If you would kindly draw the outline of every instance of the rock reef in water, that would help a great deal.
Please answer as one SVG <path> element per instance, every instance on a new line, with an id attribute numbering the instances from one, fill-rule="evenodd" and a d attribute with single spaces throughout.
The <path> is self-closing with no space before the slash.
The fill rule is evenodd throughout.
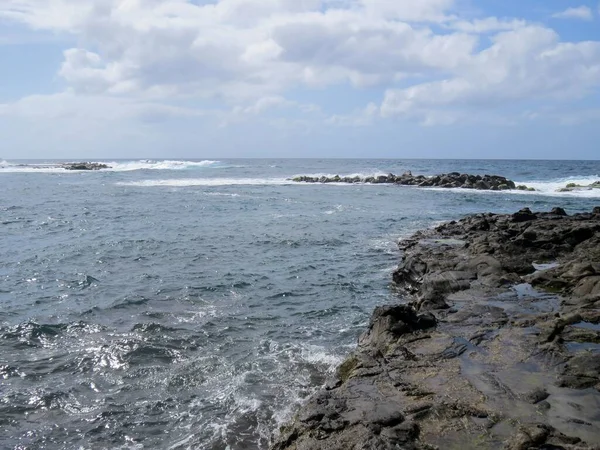
<path id="1" fill-rule="evenodd" d="M 106 164 L 102 163 L 88 162 L 75 162 L 71 163 L 65 163 L 60 166 L 66 170 L 89 171 L 107 169 L 112 168 Z"/>
<path id="2" fill-rule="evenodd" d="M 338 175 L 331 177 L 322 176 L 318 177 L 304 176 L 298 176 L 291 179 L 295 182 L 316 183 L 353 183 L 380 184 L 393 184 L 409 186 L 426 187 L 459 188 L 483 190 L 508 190 L 513 189 L 533 191 L 535 189 L 522 185 L 518 186 L 512 181 L 504 177 L 495 175 L 476 175 L 462 174 L 455 172 L 428 177 L 421 175 L 414 176 L 410 171 L 400 175 L 396 175 L 392 174 L 366 177 L 341 177 Z"/>
<path id="3" fill-rule="evenodd" d="M 565 188 L 558 189 L 558 192 L 584 191 L 587 190 L 600 189 L 600 180 L 587 185 L 581 185 L 574 183 L 570 183 L 565 186 Z"/>
<path id="4" fill-rule="evenodd" d="M 420 449 L 599 449 L 600 440 L 600 274 L 600 207 L 591 212 L 569 216 L 559 207 L 543 214 L 524 209 L 512 215 L 479 214 L 423 231 L 400 243 L 403 259 L 394 275 L 395 288 L 407 297 L 409 304 L 379 307 L 374 312 L 367 330 L 359 339 L 358 346 L 327 383 L 280 431 L 272 446 L 272 450 Z"/>

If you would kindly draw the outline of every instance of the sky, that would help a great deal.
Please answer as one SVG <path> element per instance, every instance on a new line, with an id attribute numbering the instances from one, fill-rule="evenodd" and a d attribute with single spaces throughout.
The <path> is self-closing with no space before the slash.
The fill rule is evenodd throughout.
<path id="1" fill-rule="evenodd" d="M 0 159 L 53 158 L 185 158 L 292 157 L 600 159 L 600 5 L 599 1 L 533 0 L 0 0 Z"/>

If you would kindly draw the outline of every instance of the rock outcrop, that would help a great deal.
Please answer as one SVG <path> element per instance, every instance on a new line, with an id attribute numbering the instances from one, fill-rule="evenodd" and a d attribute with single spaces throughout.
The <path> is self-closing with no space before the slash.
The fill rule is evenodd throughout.
<path id="1" fill-rule="evenodd" d="M 410 171 L 400 175 L 396 175 L 392 174 L 366 177 L 352 176 L 354 177 L 340 177 L 338 174 L 332 177 L 322 176 L 318 177 L 306 176 L 300 176 L 292 178 L 293 182 L 316 183 L 347 183 L 386 184 L 394 184 L 407 186 L 428 187 L 457 188 L 484 190 L 508 190 L 512 189 L 527 190 L 535 190 L 523 185 L 518 186 L 512 181 L 504 177 L 495 175 L 472 175 L 455 172 L 428 177 L 421 175 L 413 175 Z"/>
<path id="2" fill-rule="evenodd" d="M 102 163 L 88 162 L 74 162 L 72 163 L 65 163 L 60 166 L 66 170 L 89 171 L 99 170 L 112 168 L 106 164 Z"/>
<path id="3" fill-rule="evenodd" d="M 600 449 L 600 262 L 600 207 L 591 212 L 569 216 L 559 207 L 549 212 L 535 213 L 526 208 L 512 215 L 479 214 L 423 231 L 400 243 L 403 259 L 394 275 L 395 288 L 406 298 L 406 304 L 377 308 L 355 351 L 339 367 L 337 373 L 280 431 L 271 448 L 277 450 L 416 449 Z"/>
<path id="4" fill-rule="evenodd" d="M 574 183 L 570 183 L 565 186 L 564 188 L 558 189 L 558 192 L 564 192 L 581 191 L 597 189 L 600 189 L 600 180 L 587 185 L 582 185 Z"/>

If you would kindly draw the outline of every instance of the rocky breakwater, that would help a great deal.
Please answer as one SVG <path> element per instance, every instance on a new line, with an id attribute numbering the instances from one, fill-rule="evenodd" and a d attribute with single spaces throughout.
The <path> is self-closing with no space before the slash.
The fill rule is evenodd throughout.
<path id="1" fill-rule="evenodd" d="M 323 176 L 298 176 L 290 179 L 295 182 L 314 183 L 349 183 L 353 184 L 357 183 L 376 184 L 394 184 L 408 186 L 427 187 L 458 188 L 484 190 L 508 190 L 512 189 L 527 190 L 533 191 L 535 189 L 522 185 L 517 186 L 513 181 L 501 176 L 495 175 L 472 175 L 455 172 L 428 177 L 423 175 L 414 175 L 409 171 L 401 175 L 397 175 L 391 174 L 365 177 L 355 176 L 342 177 L 337 175 L 331 177 Z"/>
<path id="2" fill-rule="evenodd" d="M 112 168 L 106 164 L 102 163 L 88 162 L 73 162 L 71 163 L 65 163 L 60 166 L 66 170 L 89 171 L 99 170 Z"/>
<path id="3" fill-rule="evenodd" d="M 420 449 L 599 449 L 600 441 L 600 207 L 591 212 L 569 216 L 561 208 L 543 214 L 524 209 L 512 215 L 480 214 L 420 232 L 400 244 L 404 259 L 394 274 L 395 289 L 406 299 L 406 304 L 376 308 L 366 332 L 359 339 L 357 349 L 349 356 L 326 385 L 303 406 L 290 423 L 282 427 L 273 444 L 273 450 Z"/>

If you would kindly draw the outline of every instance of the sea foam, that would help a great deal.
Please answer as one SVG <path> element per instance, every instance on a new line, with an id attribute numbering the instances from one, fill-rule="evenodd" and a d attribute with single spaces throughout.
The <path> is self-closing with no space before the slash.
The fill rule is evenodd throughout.
<path id="1" fill-rule="evenodd" d="M 445 192 L 452 191 L 475 195 L 527 195 L 555 197 L 597 198 L 600 198 L 600 189 L 596 188 L 592 189 L 585 189 L 585 186 L 589 185 L 600 180 L 599 176 L 575 176 L 542 181 L 541 180 L 521 181 L 514 181 L 518 185 L 524 185 L 535 189 L 535 191 L 514 190 L 505 190 L 497 191 L 457 188 L 427 187 L 417 188 L 441 192 Z M 568 183 L 573 183 L 583 187 L 572 191 L 560 192 L 560 189 L 565 188 Z"/>
<path id="2" fill-rule="evenodd" d="M 182 187 L 205 186 L 219 186 L 242 185 L 252 186 L 265 185 L 281 185 L 292 184 L 293 182 L 285 178 L 191 178 L 187 179 L 171 179 L 149 180 L 126 182 L 120 182 L 116 184 L 122 186 L 145 187 Z"/>
<path id="3" fill-rule="evenodd" d="M 133 160 L 129 161 L 94 161 L 92 162 L 107 164 L 110 168 L 101 170 L 100 172 L 127 172 L 141 170 L 186 170 L 216 168 L 226 168 L 231 166 L 224 165 L 221 161 L 212 160 L 194 161 L 172 160 Z M 52 162 L 44 163 L 23 163 L 0 160 L 0 173 L 80 173 L 83 171 L 78 171 L 66 170 L 61 163 Z"/>

